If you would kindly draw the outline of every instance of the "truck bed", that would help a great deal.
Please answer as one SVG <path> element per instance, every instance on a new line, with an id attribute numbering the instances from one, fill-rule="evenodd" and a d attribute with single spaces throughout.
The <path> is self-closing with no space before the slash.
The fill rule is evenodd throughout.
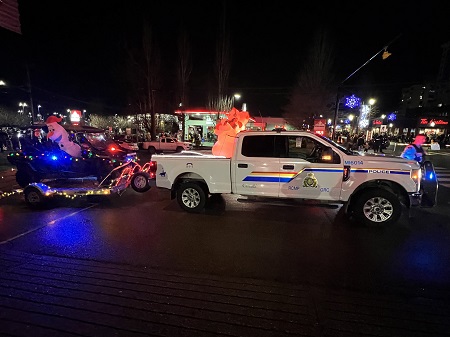
<path id="1" fill-rule="evenodd" d="M 170 177 L 180 177 L 192 179 L 200 178 L 205 180 L 209 187 L 210 193 L 231 193 L 231 185 L 230 181 L 231 167 L 231 159 L 221 156 L 215 156 L 211 154 L 204 154 L 193 151 L 187 151 L 178 154 L 162 155 L 154 155 L 151 160 L 157 162 L 156 183 L 158 187 L 166 188 L 170 189 L 172 185 Z"/>

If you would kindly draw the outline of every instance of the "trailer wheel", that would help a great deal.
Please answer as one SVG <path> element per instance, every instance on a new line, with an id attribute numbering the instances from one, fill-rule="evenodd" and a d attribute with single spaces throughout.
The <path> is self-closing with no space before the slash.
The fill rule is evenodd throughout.
<path id="1" fill-rule="evenodd" d="M 137 172 L 132 176 L 131 181 L 130 183 L 134 191 L 142 193 L 148 191 L 151 187 L 149 183 L 150 175 L 146 172 Z"/>
<path id="2" fill-rule="evenodd" d="M 24 192 L 25 200 L 28 205 L 32 207 L 38 207 L 43 205 L 45 201 L 45 197 L 39 189 L 33 186 L 27 186 L 24 190 Z"/>
<path id="3" fill-rule="evenodd" d="M 401 215 L 402 210 L 400 201 L 396 195 L 382 188 L 373 188 L 363 192 L 357 196 L 355 203 L 352 208 L 356 220 L 367 226 L 380 226 L 393 224 L 398 220 Z"/>
<path id="4" fill-rule="evenodd" d="M 177 201 L 181 208 L 186 211 L 192 213 L 196 213 L 200 212 L 204 209 L 206 202 L 206 194 L 202 187 L 198 184 L 193 182 L 182 183 L 177 192 Z"/>

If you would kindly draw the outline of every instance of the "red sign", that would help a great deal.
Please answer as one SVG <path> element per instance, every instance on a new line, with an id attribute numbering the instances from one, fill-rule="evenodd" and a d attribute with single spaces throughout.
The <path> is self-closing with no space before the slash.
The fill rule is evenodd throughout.
<path id="1" fill-rule="evenodd" d="M 428 125 L 432 127 L 436 125 L 448 125 L 449 122 L 441 119 L 422 118 L 420 118 L 419 124 L 422 125 Z"/>
<path id="2" fill-rule="evenodd" d="M 373 120 L 372 124 L 375 125 L 382 125 L 382 120 Z"/>
<path id="3" fill-rule="evenodd" d="M 314 122 L 314 131 L 315 133 L 320 135 L 324 135 L 326 128 L 326 119 L 315 119 Z"/>
<path id="4" fill-rule="evenodd" d="M 81 118 L 82 114 L 80 110 L 71 110 L 70 113 L 70 120 L 74 125 L 78 125 L 78 124 L 81 120 Z"/>

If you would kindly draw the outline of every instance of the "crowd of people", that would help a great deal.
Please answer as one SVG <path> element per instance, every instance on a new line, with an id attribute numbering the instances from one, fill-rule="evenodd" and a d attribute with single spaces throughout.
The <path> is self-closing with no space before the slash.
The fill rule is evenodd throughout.
<path id="1" fill-rule="evenodd" d="M 390 142 L 389 138 L 384 134 L 374 134 L 372 138 L 367 139 L 364 133 L 349 135 L 351 134 L 344 134 L 338 135 L 338 142 L 344 145 L 347 149 L 351 150 L 368 152 L 369 150 L 373 150 L 374 153 L 383 153 L 383 150 L 389 146 Z"/>
<path id="2" fill-rule="evenodd" d="M 392 141 L 403 144 L 409 144 L 413 143 L 416 137 L 414 134 L 404 135 L 387 136 L 384 132 L 380 134 L 376 133 L 369 139 L 367 139 L 364 133 L 355 134 L 343 133 L 338 135 L 338 143 L 340 143 L 348 149 L 351 150 L 367 152 L 372 149 L 374 153 L 383 153 L 383 150 L 387 149 Z M 430 136 L 425 134 L 420 134 L 424 137 L 423 144 L 429 144 L 431 150 L 439 150 L 447 145 L 450 145 L 450 134 L 446 135 L 443 134 Z"/>

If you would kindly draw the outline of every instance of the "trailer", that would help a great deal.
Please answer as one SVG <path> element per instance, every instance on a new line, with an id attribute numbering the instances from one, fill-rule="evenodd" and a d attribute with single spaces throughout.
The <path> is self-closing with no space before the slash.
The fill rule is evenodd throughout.
<path id="1" fill-rule="evenodd" d="M 26 203 L 31 207 L 38 207 L 49 201 L 52 197 L 61 197 L 74 198 L 78 196 L 105 196 L 115 194 L 122 195 L 127 188 L 131 186 L 136 192 L 143 193 L 147 191 L 151 188 L 156 169 L 151 161 L 141 165 L 133 161 L 131 161 L 115 168 L 98 184 L 96 177 L 70 178 L 45 181 L 37 183 L 31 183 L 22 190 L 17 190 L 18 193 L 23 193 Z M 111 180 L 111 176 L 116 177 Z"/>

